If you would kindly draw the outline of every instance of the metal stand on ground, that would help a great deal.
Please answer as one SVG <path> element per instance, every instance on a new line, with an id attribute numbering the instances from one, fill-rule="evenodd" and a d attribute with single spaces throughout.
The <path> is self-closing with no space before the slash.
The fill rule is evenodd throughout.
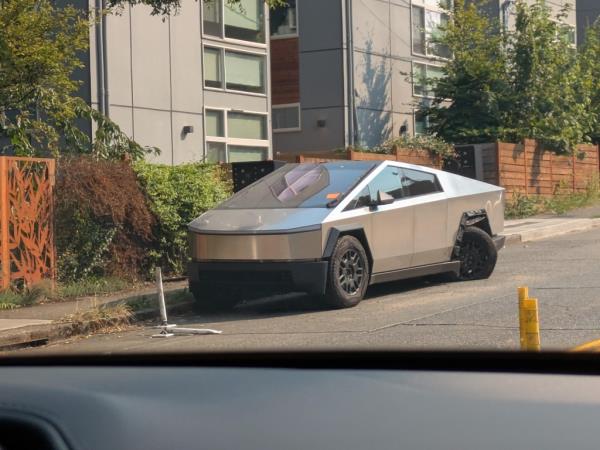
<path id="1" fill-rule="evenodd" d="M 160 333 L 152 336 L 154 338 L 167 338 L 176 335 L 198 335 L 221 334 L 222 332 L 217 330 L 209 329 L 180 328 L 174 324 L 168 324 L 162 277 L 162 272 L 160 267 L 156 267 L 156 280 L 158 295 L 158 299 L 161 318 L 161 325 L 157 328 L 161 329 Z"/>

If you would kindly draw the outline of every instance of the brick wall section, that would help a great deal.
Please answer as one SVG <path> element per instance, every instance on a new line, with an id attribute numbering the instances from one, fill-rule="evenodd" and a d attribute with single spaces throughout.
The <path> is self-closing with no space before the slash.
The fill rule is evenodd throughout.
<path id="1" fill-rule="evenodd" d="M 588 182 L 599 175 L 600 162 L 599 157 L 599 147 L 591 145 L 582 145 L 577 148 L 586 155 L 583 159 L 579 159 L 575 156 L 557 155 L 553 152 L 540 148 L 534 140 L 525 140 L 523 144 L 497 143 L 495 155 L 493 151 L 484 151 L 484 177 L 485 181 L 505 187 L 508 198 L 517 193 L 528 195 L 550 196 L 556 194 L 585 191 Z"/>
<path id="2" fill-rule="evenodd" d="M 298 38 L 290 38 L 288 39 L 275 39 L 270 41 L 271 51 L 271 74 L 272 96 L 272 104 L 277 105 L 295 103 L 300 102 L 299 81 L 299 53 Z"/>

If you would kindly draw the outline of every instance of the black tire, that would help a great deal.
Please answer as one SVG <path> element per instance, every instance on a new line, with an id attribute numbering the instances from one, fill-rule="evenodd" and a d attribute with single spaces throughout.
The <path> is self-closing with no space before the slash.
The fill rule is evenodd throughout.
<path id="1" fill-rule="evenodd" d="M 464 230 L 458 258 L 461 262 L 460 272 L 458 276 L 458 280 L 465 281 L 483 279 L 487 279 L 492 273 L 495 267 L 497 259 L 497 250 L 493 241 L 489 235 L 481 229 L 476 227 L 468 227 Z"/>
<path id="2" fill-rule="evenodd" d="M 194 309 L 198 312 L 225 312 L 231 310 L 238 303 L 239 299 L 235 292 L 233 292 L 229 289 L 217 289 L 213 287 L 205 286 L 199 283 L 190 283 L 190 290 L 194 297 L 195 301 Z"/>
<path id="3" fill-rule="evenodd" d="M 363 298 L 369 283 L 370 272 L 369 261 L 366 252 L 359 240 L 352 236 L 343 236 L 337 242 L 330 261 L 328 272 L 327 288 L 325 299 L 328 305 L 335 308 L 349 308 L 357 305 Z"/>

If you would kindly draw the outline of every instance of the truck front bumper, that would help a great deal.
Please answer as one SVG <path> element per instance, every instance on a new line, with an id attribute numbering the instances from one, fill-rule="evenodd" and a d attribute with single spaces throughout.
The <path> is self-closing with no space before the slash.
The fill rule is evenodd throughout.
<path id="1" fill-rule="evenodd" d="M 258 261 L 240 262 L 232 261 L 206 262 L 192 261 L 188 267 L 189 280 L 191 288 L 205 288 L 233 287 L 245 289 L 251 289 L 270 290 L 274 292 L 304 292 L 317 295 L 323 295 L 326 289 L 328 261 L 316 260 L 318 261 L 282 261 L 262 262 Z"/>

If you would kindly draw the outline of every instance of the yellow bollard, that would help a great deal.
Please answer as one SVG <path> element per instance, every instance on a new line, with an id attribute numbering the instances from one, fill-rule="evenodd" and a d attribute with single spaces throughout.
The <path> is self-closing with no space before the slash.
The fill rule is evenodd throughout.
<path id="1" fill-rule="evenodd" d="M 524 319 L 525 317 L 523 313 L 524 309 L 524 303 L 528 298 L 529 294 L 528 293 L 528 287 L 518 287 L 519 311 L 519 319 L 520 341 L 520 348 L 525 349 L 526 338 L 525 335 L 525 324 Z"/>
<path id="2" fill-rule="evenodd" d="M 541 347 L 540 342 L 539 319 L 538 306 L 538 300 L 534 298 L 528 298 L 528 291 L 527 287 L 518 288 L 519 298 L 519 310 L 520 332 L 520 338 L 521 350 L 528 351 L 540 351 Z"/>

